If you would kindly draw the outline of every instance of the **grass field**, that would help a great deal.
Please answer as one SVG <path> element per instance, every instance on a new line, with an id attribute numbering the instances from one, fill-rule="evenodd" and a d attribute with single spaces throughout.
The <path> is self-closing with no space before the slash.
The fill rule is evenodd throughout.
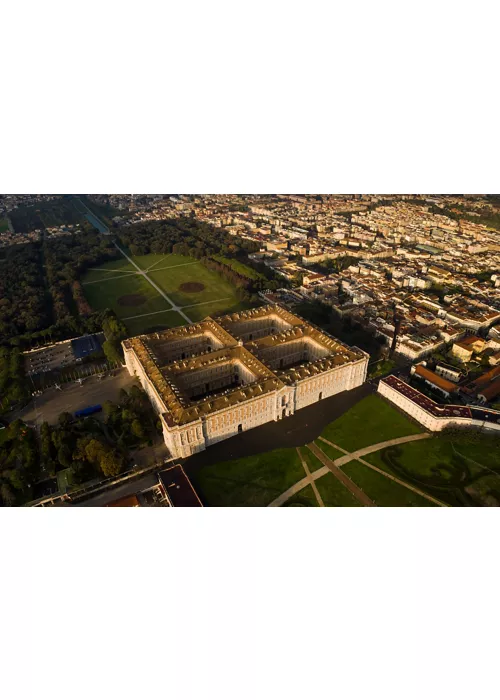
<path id="1" fill-rule="evenodd" d="M 0 217 L 0 233 L 3 233 L 7 231 L 8 229 L 8 223 L 7 219 L 3 218 Z"/>
<path id="2" fill-rule="evenodd" d="M 282 507 L 295 507 L 299 506 L 314 507 L 319 507 L 319 505 L 311 485 L 308 485 L 298 493 L 284 503 Z"/>
<path id="3" fill-rule="evenodd" d="M 181 307 L 194 304 L 221 299 L 227 300 L 228 304 L 232 305 L 238 301 L 235 295 L 235 288 L 216 273 L 202 265 L 199 261 L 194 261 L 187 257 L 184 263 L 175 263 L 175 265 L 166 267 L 168 259 L 161 262 L 148 273 L 152 280 L 157 283 L 176 304 Z M 195 282 L 205 287 L 200 291 L 183 290 L 182 285 L 191 282 Z"/>
<path id="4" fill-rule="evenodd" d="M 300 451 L 311 473 L 319 469 L 324 466 L 317 456 L 310 451 L 308 447 L 301 447 Z"/>
<path id="5" fill-rule="evenodd" d="M 461 436 L 436 435 L 432 439 L 399 445 L 397 449 L 387 450 L 367 455 L 365 459 L 379 468 L 415 486 L 452 506 L 481 504 L 500 505 L 500 440 L 495 436 L 483 434 L 477 442 L 471 441 L 468 434 Z"/>
<path id="6" fill-rule="evenodd" d="M 171 310 L 167 310 L 146 317 L 128 318 L 125 322 L 131 337 L 146 333 L 151 333 L 162 330 L 166 328 L 172 328 L 184 325 L 186 321 L 178 312 Z"/>
<path id="7" fill-rule="evenodd" d="M 267 505 L 296 482 L 304 478 L 305 473 L 296 449 L 290 448 L 259 454 L 247 458 L 220 463 L 202 468 L 193 478 L 195 485 L 206 505 L 224 506 Z M 327 426 L 322 435 L 351 452 L 359 448 L 397 437 L 421 433 L 421 429 L 377 395 L 370 395 L 362 400 L 338 419 Z M 410 490 L 358 462 L 352 462 L 342 467 L 346 474 L 379 506 L 429 506 L 434 504 Z M 353 495 L 329 472 L 315 482 L 325 505 L 336 507 L 360 505 Z M 293 506 L 318 505 L 310 484 L 284 504 Z M 314 472 L 323 466 L 321 461 L 304 445 L 300 451 L 310 471 Z M 345 454 L 318 439 L 315 444 L 331 459 L 335 460 Z M 410 445 L 425 445 L 426 441 L 421 441 Z"/>
<path id="8" fill-rule="evenodd" d="M 362 400 L 351 409 L 335 421 L 329 424 L 322 432 L 322 436 L 337 445 L 350 452 L 376 443 L 395 438 L 423 432 L 423 429 L 414 423 L 377 395 L 370 395 Z M 320 440 L 321 450 L 323 444 Z"/>
<path id="9" fill-rule="evenodd" d="M 352 461 L 341 468 L 352 480 L 357 485 L 365 492 L 367 496 L 379 506 L 386 506 L 399 507 L 411 506 L 428 507 L 436 505 L 402 485 L 396 483 L 366 466 L 356 461 Z"/>
<path id="10" fill-rule="evenodd" d="M 323 451 L 330 459 L 334 461 L 339 458 L 345 456 L 345 453 L 335 448 L 321 440 L 317 440 L 316 443 L 317 447 Z"/>
<path id="11" fill-rule="evenodd" d="M 325 507 L 351 507 L 362 506 L 359 502 L 338 480 L 331 472 L 316 480 L 316 486 L 324 503 Z"/>
<path id="12" fill-rule="evenodd" d="M 190 477 L 203 502 L 210 506 L 266 506 L 284 491 L 306 475 L 295 448 L 286 448 L 204 467 L 198 472 Z"/>
<path id="13" fill-rule="evenodd" d="M 171 308 L 167 301 L 149 283 L 142 275 L 125 274 L 121 275 L 88 284 L 84 278 L 84 288 L 85 294 L 92 308 L 99 310 L 107 308 L 113 309 L 119 318 L 125 318 L 167 310 Z"/>
<path id="14" fill-rule="evenodd" d="M 119 258 L 87 271 L 82 281 L 86 296 L 93 309 L 100 310 L 110 307 L 124 321 L 131 335 L 182 325 L 187 322 L 181 314 L 171 310 L 171 305 L 126 258 Z M 195 323 L 209 315 L 217 315 L 247 307 L 238 300 L 235 288 L 216 273 L 204 267 L 200 262 L 186 256 L 150 254 L 130 257 L 140 269 L 146 271 L 151 280 Z"/>

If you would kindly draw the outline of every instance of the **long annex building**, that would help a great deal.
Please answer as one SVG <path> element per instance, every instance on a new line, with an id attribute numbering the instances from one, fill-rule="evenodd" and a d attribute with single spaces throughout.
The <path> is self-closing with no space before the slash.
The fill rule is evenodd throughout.
<path id="1" fill-rule="evenodd" d="M 213 319 L 209 317 L 198 323 L 125 340 L 122 344 L 129 373 L 137 376 L 161 419 L 165 442 L 173 457 L 185 458 L 215 443 L 268 422 L 280 420 L 309 405 L 343 391 L 358 387 L 365 381 L 369 356 L 357 347 L 349 347 L 279 305 L 269 305 L 247 311 L 237 312 Z"/>

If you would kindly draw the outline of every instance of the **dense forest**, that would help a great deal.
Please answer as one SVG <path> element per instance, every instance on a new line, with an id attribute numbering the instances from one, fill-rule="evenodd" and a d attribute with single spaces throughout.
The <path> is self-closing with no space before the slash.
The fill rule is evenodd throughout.
<path id="1" fill-rule="evenodd" d="M 121 391 L 119 403 L 104 402 L 104 421 L 91 417 L 75 419 L 68 413 L 62 413 L 56 426 L 50 426 L 47 422 L 41 425 L 39 441 L 34 430 L 18 419 L 0 432 L 0 505 L 7 506 L 20 505 L 37 497 L 37 488 L 33 486 L 41 480 L 54 480 L 60 471 L 67 469 L 66 482 L 73 487 L 94 478 L 103 478 L 117 475 L 127 468 L 130 449 L 138 447 L 151 441 L 157 434 L 157 418 L 145 393 L 137 387 L 132 387 L 131 392 Z"/>
<path id="2" fill-rule="evenodd" d="M 101 236 L 94 231 L 87 233 L 82 232 L 75 235 L 68 235 L 38 243 L 15 245 L 0 249 L 0 344 L 10 344 L 25 348 L 50 340 L 54 341 L 88 332 L 101 330 L 102 315 L 92 311 L 85 298 L 79 279 L 87 268 L 115 258 L 120 255 L 109 238 Z"/>
<path id="3" fill-rule="evenodd" d="M 224 229 L 215 227 L 210 224 L 185 217 L 175 220 L 144 222 L 120 228 L 118 234 L 121 242 L 127 246 L 133 255 L 144 255 L 149 253 L 162 254 L 176 254 L 190 256 L 201 260 L 210 268 L 215 270 L 238 288 L 251 295 L 262 289 L 275 289 L 286 284 L 283 278 L 277 279 L 274 272 L 263 264 L 257 264 L 247 258 L 248 254 L 258 250 L 260 244 L 231 235 Z"/>
<path id="4" fill-rule="evenodd" d="M 42 254 L 40 246 L 37 242 L 0 248 L 0 344 L 12 337 L 24 334 L 31 334 L 50 325 L 51 321 L 50 308 L 50 297 L 45 284 L 42 267 Z"/>
<path id="5" fill-rule="evenodd" d="M 43 248 L 49 290 L 53 301 L 54 321 L 56 325 L 73 329 L 77 332 L 79 328 L 78 322 L 80 314 L 86 316 L 90 315 L 91 310 L 88 306 L 78 281 L 87 268 L 116 258 L 120 255 L 109 238 L 92 231 L 88 233 L 80 233 L 76 235 L 69 235 L 44 241 Z"/>
<path id="6" fill-rule="evenodd" d="M 24 368 L 24 362 L 22 354 L 20 350 L 16 348 L 12 348 L 0 347 L 0 414 L 8 410 L 12 407 L 19 406 L 27 402 L 31 396 Z"/>
<path id="7" fill-rule="evenodd" d="M 127 245 L 134 255 L 142 255 L 150 253 L 167 254 L 174 252 L 200 258 L 218 254 L 235 256 L 245 255 L 258 249 L 257 244 L 231 236 L 225 229 L 217 228 L 208 223 L 199 221 L 194 218 L 183 217 L 176 220 L 155 221 L 143 222 L 120 228 L 117 233 L 122 242 Z M 179 244 L 176 250 L 172 247 Z"/>

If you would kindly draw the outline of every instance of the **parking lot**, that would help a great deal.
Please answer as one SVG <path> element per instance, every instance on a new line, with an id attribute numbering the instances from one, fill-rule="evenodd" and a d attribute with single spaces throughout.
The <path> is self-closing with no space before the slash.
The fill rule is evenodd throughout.
<path id="1" fill-rule="evenodd" d="M 68 383 L 61 386 L 61 390 L 54 388 L 47 389 L 40 396 L 35 396 L 25 408 L 13 415 L 11 419 L 20 418 L 29 424 L 38 426 L 46 420 L 49 424 L 55 424 L 60 414 L 67 411 L 71 413 L 91 405 L 100 404 L 107 400 L 118 402 L 120 389 L 128 389 L 135 384 L 139 385 L 136 379 L 130 376 L 126 369 L 120 368 L 109 373 L 100 380 L 96 375 L 85 379 L 81 385 L 75 382 Z"/>
<path id="2" fill-rule="evenodd" d="M 35 374 L 41 372 L 45 372 L 59 368 L 63 368 L 76 362 L 72 349 L 71 340 L 58 343 L 42 349 L 26 352 L 24 355 L 26 362 L 26 370 L 28 374 Z"/>

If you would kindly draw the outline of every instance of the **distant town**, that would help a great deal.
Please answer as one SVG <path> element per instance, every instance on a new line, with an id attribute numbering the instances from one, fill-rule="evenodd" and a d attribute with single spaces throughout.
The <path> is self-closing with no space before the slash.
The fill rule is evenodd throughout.
<path id="1" fill-rule="evenodd" d="M 332 506 L 499 506 L 500 498 L 500 195 L 398 195 L 108 195 L 0 195 L 0 500 L 3 505 Z"/>

